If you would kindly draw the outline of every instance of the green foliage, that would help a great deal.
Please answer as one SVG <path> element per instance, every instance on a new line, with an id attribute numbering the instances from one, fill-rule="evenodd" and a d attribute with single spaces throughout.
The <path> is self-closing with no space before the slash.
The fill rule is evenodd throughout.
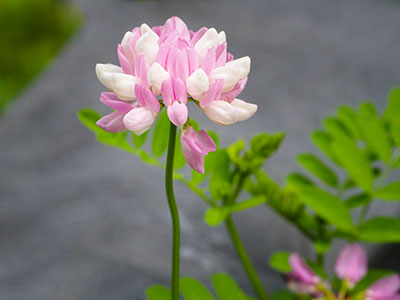
<path id="1" fill-rule="evenodd" d="M 338 183 L 338 180 L 335 173 L 324 163 L 318 158 L 312 154 L 306 153 L 298 156 L 297 159 L 298 163 L 301 165 L 311 173 L 324 182 L 328 185 L 333 187 L 337 187 Z"/>
<path id="2" fill-rule="evenodd" d="M 270 267 L 278 272 L 283 273 L 287 273 L 291 271 L 292 269 L 290 264 L 289 263 L 289 258 L 291 254 L 291 252 L 285 251 L 279 251 L 281 252 L 276 252 L 270 257 L 269 261 L 269 265 Z"/>
<path id="3" fill-rule="evenodd" d="M 316 214 L 322 218 L 329 223 L 344 231 L 352 231 L 353 227 L 352 220 L 350 214 L 348 210 L 341 200 L 336 197 L 321 189 L 314 187 L 310 187 L 300 194 L 300 199 L 314 210 Z"/>
<path id="4" fill-rule="evenodd" d="M 376 217 L 369 220 L 360 226 L 358 236 L 360 240 L 368 242 L 379 243 L 395 243 L 400 242 L 400 219 L 388 217 Z"/>
<path id="5" fill-rule="evenodd" d="M 209 187 L 210 193 L 214 199 L 218 200 L 223 198 L 231 193 L 231 185 L 230 178 L 231 180 L 230 162 L 228 154 L 226 150 L 220 149 L 215 152 L 214 157 L 212 169 L 209 182 Z"/>
<path id="6" fill-rule="evenodd" d="M 0 68 L 1 72 L 0 85 L 0 113 L 12 99 L 46 67 L 65 44 L 68 39 L 76 32 L 83 22 L 83 16 L 76 6 L 64 1 L 54 0 L 0 0 L 0 31 L 3 42 L 0 45 Z"/>
<path id="7" fill-rule="evenodd" d="M 391 200 L 400 201 L 400 182 L 393 182 L 389 184 L 382 188 L 375 190 L 374 196 L 375 196 L 378 198 L 386 200 Z"/>
<path id="8" fill-rule="evenodd" d="M 245 294 L 233 278 L 225 273 L 218 273 L 211 276 L 211 281 L 216 295 L 210 291 L 199 281 L 193 278 L 185 277 L 180 280 L 180 292 L 184 300 L 250 300 L 255 299 Z M 171 294 L 169 288 L 161 285 L 154 285 L 146 289 L 146 295 L 149 300 L 171 300 Z"/>

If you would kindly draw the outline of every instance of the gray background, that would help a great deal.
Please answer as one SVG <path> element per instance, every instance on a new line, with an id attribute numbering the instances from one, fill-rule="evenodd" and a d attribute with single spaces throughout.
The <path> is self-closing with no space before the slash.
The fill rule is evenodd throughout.
<path id="1" fill-rule="evenodd" d="M 380 0 L 348 0 L 326 1 L 311 0 L 227 1 L 153 1 L 136 3 L 125 0 L 77 0 L 87 16 L 86 25 L 57 59 L 0 119 L 0 299 L 143 299 L 143 289 L 153 282 L 168 283 L 170 256 L 170 221 L 163 189 L 163 173 L 160 169 L 142 164 L 138 159 L 118 150 L 99 145 L 90 133 L 77 122 L 76 113 L 81 107 L 89 106 L 107 112 L 97 99 L 103 89 L 95 77 L 94 66 L 96 62 L 117 62 L 116 46 L 126 31 L 145 22 L 151 25 L 161 24 L 171 15 L 180 15 L 192 30 L 205 25 L 226 31 L 230 50 L 236 57 L 247 55 L 252 57 L 252 69 L 247 87 L 240 98 L 259 104 L 259 111 L 251 120 L 226 128 L 216 127 L 192 106 L 191 113 L 200 120 L 203 128 L 219 130 L 222 145 L 262 131 L 287 131 L 283 148 L 268 164 L 268 172 L 281 183 L 287 173 L 297 168 L 293 158 L 295 154 L 313 149 L 307 138 L 309 132 L 317 126 L 322 117 L 333 112 L 340 103 L 356 105 L 361 100 L 372 99 L 382 108 L 389 88 L 400 83 L 400 5 L 398 1 Z M 182 220 L 182 274 L 206 280 L 212 272 L 226 271 L 238 278 L 244 288 L 250 290 L 223 228 L 209 229 L 202 220 L 206 205 L 177 182 L 176 193 Z M 263 281 L 270 291 L 283 286 L 280 277 L 268 268 L 267 259 L 276 250 L 295 250 L 310 256 L 310 246 L 294 229 L 266 208 L 261 207 L 237 215 L 238 225 Z M 398 247 L 392 246 L 375 253 L 375 265 L 399 268 Z M 372 209 L 373 215 L 388 211 L 398 215 L 398 206 L 381 203 Z M 328 264 L 332 264 L 336 254 L 333 250 Z"/>

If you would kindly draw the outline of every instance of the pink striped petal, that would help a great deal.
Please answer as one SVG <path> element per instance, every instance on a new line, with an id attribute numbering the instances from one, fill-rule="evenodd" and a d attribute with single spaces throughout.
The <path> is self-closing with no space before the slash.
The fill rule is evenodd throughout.
<path id="1" fill-rule="evenodd" d="M 199 68 L 199 57 L 197 51 L 193 48 L 186 48 L 185 50 L 187 54 L 189 67 L 189 75 L 191 74 Z"/>
<path id="2" fill-rule="evenodd" d="M 173 80 L 172 78 L 168 78 L 162 82 L 161 88 L 161 92 L 164 103 L 166 106 L 170 106 L 173 102 L 176 99 L 174 99 Z"/>
<path id="3" fill-rule="evenodd" d="M 175 77 L 176 75 L 176 65 L 178 57 L 180 52 L 178 48 L 174 47 L 171 47 L 169 52 L 168 55 L 166 63 L 166 69 L 170 74 L 171 76 Z"/>
<path id="4" fill-rule="evenodd" d="M 197 32 L 194 32 L 192 37 L 191 38 L 190 42 L 191 46 L 194 46 L 200 39 L 205 33 L 208 29 L 209 28 L 204 27 L 200 28 Z"/>
<path id="5" fill-rule="evenodd" d="M 207 53 L 204 58 L 203 63 L 202 61 L 201 68 L 207 73 L 205 74 L 210 75 L 211 72 L 215 66 L 216 57 L 216 53 L 215 48 L 216 47 L 209 49 Z"/>
<path id="6" fill-rule="evenodd" d="M 187 102 L 187 92 L 185 83 L 182 79 L 178 78 L 173 78 L 173 84 L 174 96 L 174 100 L 177 100 L 182 103 L 186 104 Z"/>
<path id="7" fill-rule="evenodd" d="M 122 131 L 126 130 L 126 128 L 123 122 L 123 120 L 125 113 L 116 112 L 112 112 L 112 113 L 106 115 L 99 119 L 96 123 L 99 127 L 109 132 L 113 132 L 113 133 Z"/>
<path id="8" fill-rule="evenodd" d="M 104 104 L 118 112 L 122 113 L 126 113 L 130 111 L 135 105 L 136 104 L 125 101 L 120 100 L 114 93 L 108 92 L 102 92 L 100 98 L 100 102 L 101 100 Z"/>
<path id="9" fill-rule="evenodd" d="M 219 98 L 221 95 L 222 90 L 223 86 L 223 80 L 221 79 L 217 79 L 213 85 L 206 91 L 204 97 L 200 100 L 200 104 L 201 108 L 204 108 L 211 104 L 212 101 L 215 100 L 219 100 Z"/>
<path id="10" fill-rule="evenodd" d="M 224 42 L 216 48 L 216 57 L 215 68 L 218 67 L 223 66 L 226 64 L 227 58 L 227 44 L 228 43 Z"/>
<path id="11" fill-rule="evenodd" d="M 176 76 L 185 81 L 186 81 L 187 78 L 189 74 L 189 60 L 186 51 L 181 51 L 178 56 L 177 58 L 176 65 Z"/>
<path id="12" fill-rule="evenodd" d="M 188 29 L 186 24 L 180 18 L 176 16 L 170 18 L 165 22 L 163 30 L 163 34 L 167 34 L 173 32 L 177 32 L 179 35 L 188 40 L 190 39 L 190 33 Z"/>
<path id="13" fill-rule="evenodd" d="M 161 44 L 160 47 L 160 49 L 157 56 L 156 62 L 157 62 L 165 69 L 166 69 L 168 56 L 169 52 L 171 48 L 171 46 L 167 44 Z"/>
<path id="14" fill-rule="evenodd" d="M 188 116 L 188 110 L 186 104 L 180 103 L 176 101 L 172 104 L 173 105 L 168 106 L 167 111 L 168 116 L 171 122 L 177 126 L 181 126 L 185 124 L 187 120 Z"/>
<path id="15" fill-rule="evenodd" d="M 136 84 L 135 87 L 135 94 L 137 99 L 141 106 L 145 107 L 147 109 L 152 112 L 156 114 L 160 111 L 160 104 L 158 100 L 154 94 L 153 94 L 149 88 L 145 87 L 142 85 Z"/>
<path id="16" fill-rule="evenodd" d="M 134 75 L 134 72 L 133 67 L 128 59 L 123 53 L 122 45 L 118 45 L 118 57 L 120 64 L 121 67 L 124 73 L 132 75 Z"/>
<path id="17" fill-rule="evenodd" d="M 136 77 L 138 77 L 140 79 L 140 83 L 145 86 L 148 87 L 149 85 L 147 77 L 149 66 L 145 58 L 144 54 L 138 54 L 136 57 L 135 65 L 135 69 Z"/>
<path id="18" fill-rule="evenodd" d="M 243 79 L 238 81 L 238 82 L 232 90 L 224 93 L 223 92 L 220 99 L 223 100 L 230 102 L 232 102 L 244 89 L 247 83 L 248 77 L 246 77 Z"/>

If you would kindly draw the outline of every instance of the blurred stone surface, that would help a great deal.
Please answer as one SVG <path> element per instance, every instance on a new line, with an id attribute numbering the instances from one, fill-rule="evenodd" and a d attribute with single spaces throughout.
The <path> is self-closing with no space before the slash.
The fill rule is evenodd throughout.
<path id="1" fill-rule="evenodd" d="M 170 221 L 163 188 L 163 171 L 140 163 L 138 159 L 120 151 L 97 144 L 92 135 L 77 122 L 76 112 L 87 105 L 106 112 L 97 99 L 103 88 L 95 78 L 94 67 L 96 62 L 117 62 L 116 46 L 126 31 L 145 22 L 152 25 L 161 24 L 171 15 L 180 15 L 194 30 L 204 25 L 226 31 L 231 52 L 238 57 L 248 55 L 252 57 L 252 69 L 247 87 L 241 97 L 259 105 L 259 111 L 252 120 L 230 127 L 218 128 L 197 111 L 195 115 L 202 123 L 203 128 L 218 129 L 224 146 L 240 137 L 247 137 L 261 131 L 287 131 L 287 136 L 282 149 L 267 165 L 269 173 L 281 182 L 286 174 L 297 168 L 293 155 L 305 151 L 314 151 L 307 138 L 309 132 L 318 126 L 320 120 L 342 103 L 356 105 L 360 100 L 372 99 L 382 108 L 389 88 L 400 83 L 400 40 L 398 36 L 400 25 L 400 4 L 387 0 L 320 1 L 316 0 L 198 1 L 160 1 L 134 2 L 126 0 L 75 0 L 87 14 L 87 23 L 80 33 L 43 74 L 0 119 L 0 296 L 1 300 L 92 299 L 144 299 L 143 290 L 151 283 L 168 283 L 170 259 Z M 182 275 L 194 276 L 206 281 L 213 272 L 226 271 L 237 277 L 243 287 L 251 290 L 239 265 L 223 227 L 209 229 L 202 220 L 206 205 L 177 182 L 176 193 L 182 220 Z M 266 208 L 260 208 L 236 215 L 238 227 L 263 281 L 270 291 L 282 287 L 281 278 L 267 267 L 268 255 L 277 250 L 294 250 L 310 256 L 310 245 L 297 231 Z M 376 264 L 399 269 L 398 247 L 380 249 Z M 380 202 L 372 210 L 374 214 L 399 212 L 398 206 Z M 332 264 L 334 253 L 327 263 Z"/>

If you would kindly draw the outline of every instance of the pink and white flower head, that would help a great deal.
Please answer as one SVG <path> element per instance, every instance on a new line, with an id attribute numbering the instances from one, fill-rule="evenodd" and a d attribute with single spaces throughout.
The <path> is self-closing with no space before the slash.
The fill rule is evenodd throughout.
<path id="1" fill-rule="evenodd" d="M 400 276 L 396 274 L 395 275 L 391 275 L 383 278 L 374 283 L 370 286 L 366 292 L 365 296 L 365 300 L 400 300 Z"/>
<path id="2" fill-rule="evenodd" d="M 250 69 L 250 57 L 235 59 L 227 50 L 226 36 L 223 31 L 219 32 L 213 28 L 201 28 L 196 32 L 189 30 L 184 22 L 179 17 L 170 17 L 163 26 L 149 27 L 146 23 L 126 33 L 117 48 L 119 66 L 111 64 L 96 64 L 96 73 L 99 81 L 111 91 L 102 95 L 102 101 L 116 111 L 99 120 L 98 125 L 104 129 L 112 132 L 116 132 L 128 129 L 139 135 L 149 129 L 163 106 L 167 107 L 168 116 L 171 122 L 178 126 L 183 126 L 187 122 L 189 114 L 187 107 L 188 100 L 193 101 L 202 109 L 211 120 L 221 125 L 229 125 L 249 118 L 257 111 L 257 106 L 236 98 L 245 87 Z"/>

